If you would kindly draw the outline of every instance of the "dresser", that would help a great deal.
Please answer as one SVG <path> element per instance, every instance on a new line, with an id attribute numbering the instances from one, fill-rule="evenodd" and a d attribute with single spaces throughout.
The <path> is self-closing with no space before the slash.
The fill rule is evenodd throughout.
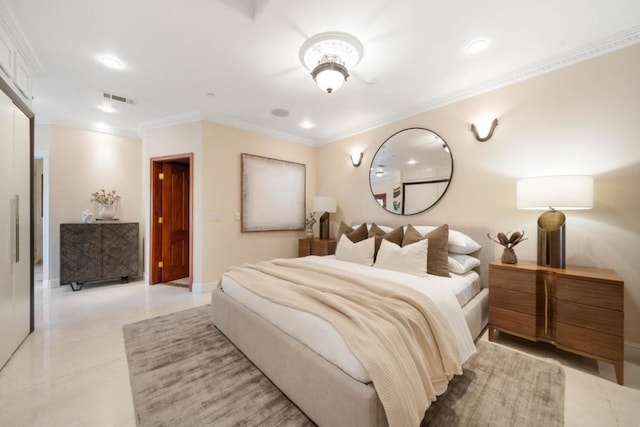
<path id="1" fill-rule="evenodd" d="M 612 270 L 570 266 L 563 269 L 540 266 L 532 261 L 520 261 L 516 264 L 504 264 L 498 260 L 491 262 L 489 269 L 489 340 L 494 340 L 496 332 L 500 331 L 530 340 L 549 342 L 562 350 L 614 364 L 617 382 L 623 385 L 624 333 L 624 281 Z"/>
<path id="2" fill-rule="evenodd" d="M 85 282 L 106 280 L 118 278 L 124 281 L 139 275 L 139 257 L 138 253 L 139 235 L 139 223 L 97 223 L 69 223 L 60 225 L 60 284 L 70 284 L 73 290 L 79 290 Z"/>
<path id="3" fill-rule="evenodd" d="M 323 240 L 317 239 L 308 239 L 299 239 L 299 257 L 302 257 L 312 255 L 322 256 L 331 255 L 335 253 L 337 242 L 335 239 L 327 239 Z"/>

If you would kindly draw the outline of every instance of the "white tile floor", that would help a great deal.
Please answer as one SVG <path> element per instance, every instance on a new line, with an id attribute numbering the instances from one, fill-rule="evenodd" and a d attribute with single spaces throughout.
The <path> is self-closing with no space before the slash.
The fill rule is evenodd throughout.
<path id="1" fill-rule="evenodd" d="M 135 426 L 135 421 L 121 326 L 129 323 L 208 303 L 210 294 L 193 294 L 180 287 L 159 285 L 149 286 L 138 283 L 97 286 L 88 286 L 80 292 L 72 292 L 67 286 L 48 290 L 36 285 L 36 331 L 30 335 L 8 363 L 0 372 L 0 426 Z M 500 338 L 498 343 L 562 364 L 566 373 L 565 426 L 640 426 L 640 366 L 625 362 L 626 386 L 619 386 L 613 380 L 613 369 L 609 366 L 521 340 Z"/>

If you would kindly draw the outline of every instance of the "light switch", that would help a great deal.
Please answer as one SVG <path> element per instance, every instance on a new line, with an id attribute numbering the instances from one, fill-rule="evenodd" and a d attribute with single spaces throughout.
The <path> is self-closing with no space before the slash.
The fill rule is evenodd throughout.
<path id="1" fill-rule="evenodd" d="M 238 221 L 241 219 L 241 215 L 240 212 L 235 212 L 235 220 Z"/>

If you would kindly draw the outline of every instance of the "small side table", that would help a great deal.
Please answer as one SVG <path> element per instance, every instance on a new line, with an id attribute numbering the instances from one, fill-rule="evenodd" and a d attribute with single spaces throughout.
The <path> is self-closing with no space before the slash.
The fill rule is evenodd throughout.
<path id="1" fill-rule="evenodd" d="M 312 255 L 323 256 L 336 254 L 335 253 L 337 242 L 335 239 L 319 240 L 321 239 L 309 239 L 305 238 L 303 239 L 299 239 L 299 257 L 302 257 Z"/>

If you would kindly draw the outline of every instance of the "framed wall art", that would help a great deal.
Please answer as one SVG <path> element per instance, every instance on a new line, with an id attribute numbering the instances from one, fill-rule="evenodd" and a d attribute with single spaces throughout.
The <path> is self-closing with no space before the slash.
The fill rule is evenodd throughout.
<path id="1" fill-rule="evenodd" d="M 241 157 L 242 165 L 241 169 L 242 181 L 242 232 L 297 230 L 303 230 L 305 226 L 305 206 L 306 166 L 302 164 L 243 153 Z"/>

